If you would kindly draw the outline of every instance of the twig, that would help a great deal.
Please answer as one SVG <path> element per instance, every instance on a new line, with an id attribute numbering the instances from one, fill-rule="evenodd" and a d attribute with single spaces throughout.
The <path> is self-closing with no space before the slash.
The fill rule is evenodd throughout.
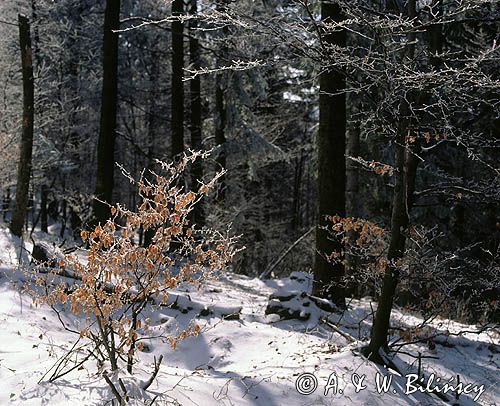
<path id="1" fill-rule="evenodd" d="M 323 317 L 319 319 L 321 320 L 320 321 L 329 326 L 330 328 L 343 337 L 350 343 L 353 343 L 357 341 L 354 337 L 345 332 L 344 332 L 338 328 L 338 327 L 331 323 Z"/>
<path id="2" fill-rule="evenodd" d="M 1 19 L 0 18 L 0 23 L 12 26 L 16 26 L 17 28 L 18 24 L 16 23 L 11 22 Z"/>
<path id="3" fill-rule="evenodd" d="M 128 401 L 129 399 L 127 395 L 127 390 L 121 378 L 118 378 L 118 381 L 121 388 L 123 392 L 123 397 L 125 397 L 125 400 Z"/>
<path id="4" fill-rule="evenodd" d="M 154 360 L 155 368 L 153 373 L 151 376 L 148 380 L 143 386 L 142 384 L 142 389 L 145 391 L 150 387 L 157 375 L 159 371 L 160 367 L 160 365 L 163 359 L 163 355 L 160 355 L 160 356 L 157 362 L 156 360 L 156 356 Z"/>
<path id="5" fill-rule="evenodd" d="M 290 251 L 308 235 L 316 228 L 313 226 L 305 233 L 284 251 L 282 255 L 272 264 L 263 272 L 260 274 L 259 278 L 262 279 L 268 276 L 274 269 L 286 256 Z"/>
<path id="6" fill-rule="evenodd" d="M 403 354 L 409 356 L 413 358 L 428 359 L 440 359 L 439 357 L 435 356 L 422 355 L 418 356 L 404 351 L 396 351 L 395 354 Z"/>
<path id="7" fill-rule="evenodd" d="M 103 373 L 103 376 L 105 380 L 108 384 L 111 390 L 115 396 L 118 401 L 120 405 L 124 405 L 125 403 L 122 397 L 113 383 L 109 378 L 106 370 Z"/>

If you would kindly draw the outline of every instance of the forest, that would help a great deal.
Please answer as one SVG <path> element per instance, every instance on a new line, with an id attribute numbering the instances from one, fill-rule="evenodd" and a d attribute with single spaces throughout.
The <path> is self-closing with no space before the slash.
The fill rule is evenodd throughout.
<path id="1" fill-rule="evenodd" d="M 0 0 L 0 159 L 1 163 L 0 270 L 0 404 L 169 405 L 491 405 L 499 403 L 500 309 L 500 6 L 494 0 Z"/>

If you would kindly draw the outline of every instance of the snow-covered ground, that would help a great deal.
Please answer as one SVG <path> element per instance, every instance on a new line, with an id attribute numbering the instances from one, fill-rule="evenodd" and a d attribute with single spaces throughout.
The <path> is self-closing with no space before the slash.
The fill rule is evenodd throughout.
<path id="1" fill-rule="evenodd" d="M 433 388 L 458 377 L 466 390 L 456 401 L 454 391 L 447 392 L 448 403 L 435 395 L 413 390 L 412 377 L 403 376 L 417 371 L 418 360 L 401 352 L 393 359 L 402 376 L 368 362 L 356 350 L 369 335 L 371 304 L 368 299 L 349 302 L 349 312 L 334 314 L 320 310 L 308 298 L 295 296 L 287 303 L 287 307 L 306 320 L 281 320 L 277 314 L 265 314 L 270 295 L 285 296 L 308 291 L 310 282 L 308 275 L 294 272 L 289 278 L 262 281 L 228 273 L 218 280 L 209 281 L 200 288 L 189 287 L 177 289 L 172 296 L 177 298 L 177 309 L 163 307 L 150 315 L 153 328 L 181 329 L 195 317 L 202 328 L 202 334 L 181 342 L 175 350 L 159 340 L 148 342 L 132 376 L 124 368 L 118 371 L 130 397 L 130 404 L 233 405 L 430 405 L 447 404 L 470 405 L 494 405 L 499 403 L 499 333 L 492 331 L 475 334 L 477 327 L 436 319 L 431 323 L 432 329 L 421 334 L 443 333 L 431 341 L 404 346 L 401 351 L 412 354 L 422 353 L 421 367 L 427 383 L 434 373 Z M 69 350 L 78 337 L 64 329 L 52 309 L 32 307 L 30 297 L 18 292 L 23 275 L 16 270 L 20 254 L 27 261 L 27 251 L 20 248 L 20 242 L 2 226 L 0 232 L 0 405 L 97 405 L 110 404 L 114 396 L 101 374 L 103 368 L 91 359 L 80 368 L 49 384 L 47 373 L 57 360 Z M 422 321 L 419 317 L 394 310 L 392 326 L 416 326 Z M 164 356 L 159 375 L 147 392 L 140 390 L 141 382 L 148 379 L 153 369 L 154 356 Z M 377 378 L 392 378 L 389 388 L 377 390 Z M 64 313 L 63 317 L 72 324 L 79 321 Z M 239 317 L 222 318 L 224 314 L 239 312 Z M 310 394 L 299 394 L 296 385 L 303 392 L 311 392 L 317 380 L 317 388 Z M 329 381 L 330 388 L 325 396 L 325 387 Z M 460 331 L 469 331 L 461 335 L 452 335 Z M 110 376 L 115 383 L 119 377 Z"/>

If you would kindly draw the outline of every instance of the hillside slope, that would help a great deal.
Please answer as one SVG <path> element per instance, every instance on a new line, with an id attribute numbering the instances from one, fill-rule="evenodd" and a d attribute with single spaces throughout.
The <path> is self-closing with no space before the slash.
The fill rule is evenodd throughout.
<path id="1" fill-rule="evenodd" d="M 402 352 L 414 354 L 422 353 L 422 368 L 427 382 L 435 373 L 433 387 L 458 376 L 469 393 L 462 393 L 457 400 L 453 391 L 447 392 L 448 404 L 434 394 L 422 393 L 407 385 L 412 379 L 375 366 L 357 353 L 356 349 L 369 334 L 371 305 L 369 299 L 350 301 L 349 310 L 342 315 L 321 310 L 302 293 L 308 291 L 310 282 L 308 274 L 294 273 L 288 278 L 262 281 L 229 273 L 218 280 L 209 281 L 200 288 L 188 287 L 177 289 L 173 294 L 176 306 L 158 308 L 149 315 L 153 328 L 161 327 L 174 332 L 195 317 L 202 328 L 201 335 L 181 342 L 175 350 L 159 339 L 147 342 L 133 375 L 128 375 L 124 367 L 119 373 L 127 389 L 131 404 L 231 405 L 430 405 L 449 404 L 470 405 L 494 405 L 500 402 L 498 386 L 499 348 L 498 334 L 493 332 L 472 333 L 478 329 L 447 320 L 434 320 L 427 333 L 435 336 L 433 340 L 403 347 Z M 78 369 L 49 384 L 47 373 L 57 360 L 72 347 L 78 336 L 63 329 L 57 316 L 50 308 L 33 308 L 30 297 L 18 292 L 25 276 L 17 268 L 19 253 L 27 260 L 26 251 L 21 250 L 19 241 L 2 228 L 0 232 L 0 340 L 0 405 L 67 405 L 73 403 L 88 405 L 110 404 L 114 397 L 109 387 L 100 375 L 103 367 L 90 360 Z M 292 297 L 287 303 L 288 308 L 306 320 L 281 320 L 277 314 L 264 314 L 271 294 Z M 401 353 L 393 360 L 403 374 L 416 373 L 418 362 L 413 357 Z M 146 393 L 139 388 L 152 372 L 154 356 L 165 356 L 158 377 Z M 397 309 L 393 315 L 394 326 L 416 326 L 423 320 Z M 309 395 L 301 394 L 296 390 L 297 378 L 302 392 L 312 391 L 310 378 L 302 373 L 314 373 L 318 387 Z M 377 377 L 385 376 L 393 380 L 387 390 L 377 391 Z M 78 330 L 78 320 L 73 315 L 61 313 L 64 321 Z M 329 379 L 332 385 L 325 397 L 325 387 Z"/>

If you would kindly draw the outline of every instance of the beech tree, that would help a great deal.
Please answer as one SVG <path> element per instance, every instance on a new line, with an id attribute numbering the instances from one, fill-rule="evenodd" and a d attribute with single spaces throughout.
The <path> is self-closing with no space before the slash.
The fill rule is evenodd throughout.
<path id="1" fill-rule="evenodd" d="M 390 331 L 390 313 L 393 303 L 404 304 L 420 309 L 424 306 L 435 311 L 457 312 L 450 303 L 465 300 L 458 285 L 468 282 L 467 294 L 474 295 L 477 302 L 498 290 L 498 280 L 492 273 L 491 261 L 498 257 L 497 237 L 488 237 L 481 232 L 481 244 L 471 233 L 468 245 L 458 254 L 444 238 L 452 232 L 454 220 L 449 225 L 443 218 L 437 226 L 433 219 L 453 201 L 461 208 L 464 197 L 477 210 L 485 210 L 497 201 L 497 195 L 479 178 L 486 177 L 495 185 L 499 166 L 494 163 L 494 134 L 496 126 L 497 98 L 490 92 L 499 85 L 493 67 L 498 50 L 492 26 L 496 20 L 490 2 L 482 4 L 464 1 L 444 5 L 439 1 L 422 4 L 410 1 L 404 7 L 398 2 L 376 3 L 335 1 L 327 4 L 338 7 L 345 19 L 316 22 L 314 17 L 318 3 L 297 1 L 307 17 L 301 16 L 300 23 L 281 14 L 271 23 L 262 21 L 259 27 L 265 32 L 271 32 L 297 56 L 311 61 L 321 71 L 342 73 L 347 79 L 348 86 L 339 93 L 349 92 L 349 110 L 353 109 L 352 102 L 357 104 L 354 115 L 362 141 L 358 155 L 348 157 L 361 170 L 374 173 L 373 179 L 363 177 L 364 186 L 358 193 L 375 199 L 359 199 L 358 212 L 382 224 L 386 230 L 384 248 L 370 259 L 375 261 L 372 274 L 365 269 L 366 258 L 355 267 L 349 277 L 360 283 L 372 282 L 380 301 L 367 354 L 379 361 L 378 349 L 387 348 L 387 338 Z M 317 33 L 333 35 L 348 31 L 350 38 L 348 45 L 325 47 Z M 346 247 L 339 244 L 320 253 L 340 267 L 346 254 Z M 467 175 L 450 170 L 455 164 L 449 156 L 460 156 L 470 169 Z M 341 233 L 332 233 L 330 242 L 345 241 L 349 232 L 348 227 Z M 460 282 L 451 282 L 445 277 L 452 269 L 460 269 Z M 468 35 L 465 50 L 457 47 L 457 38 L 464 34 Z M 491 314 L 496 304 L 490 302 L 476 305 Z M 479 263 L 487 270 L 491 283 L 479 276 Z M 478 218 L 492 236 L 498 234 L 486 220 Z M 484 247 L 484 251 L 471 252 L 472 240 Z M 462 208 L 457 213 L 456 221 L 463 224 L 464 216 Z M 440 260 L 431 266 L 431 253 Z M 459 255 L 461 265 L 457 266 L 454 255 Z M 321 187 L 318 191 L 318 204 L 321 205 Z M 349 281 L 339 278 L 341 286 Z M 322 124 L 320 99 L 320 134 Z M 344 146 L 335 151 L 345 153 Z M 381 190 L 373 192 L 372 185 Z M 445 29 L 449 37 L 441 34 Z M 475 125 L 468 128 L 465 122 Z M 464 113 L 466 105 L 471 109 Z"/>
<path id="2" fill-rule="evenodd" d="M 470 180 L 470 187 L 466 191 L 455 176 L 444 163 L 444 156 L 454 149 L 460 155 L 466 151 L 472 162 L 476 162 L 474 172 L 493 180 L 497 171 L 491 151 L 494 142 L 490 132 L 479 140 L 475 129 L 463 127 L 463 105 L 473 106 L 467 116 L 472 124 L 482 116 L 489 116 L 497 99 L 489 92 L 498 86 L 491 64 L 493 55 L 499 52 L 489 28 L 491 12 L 488 6 L 464 2 L 447 6 L 444 13 L 440 1 L 422 5 L 410 0 L 402 10 L 397 4 L 371 8 L 362 3 L 340 3 L 346 20 L 320 26 L 336 33 L 347 25 L 349 32 L 371 39 L 373 46 L 332 47 L 328 60 L 332 68 L 341 69 L 349 75 L 351 91 L 366 102 L 361 123 L 366 138 L 385 134 L 378 142 L 387 142 L 386 163 L 355 158 L 358 164 L 387 179 L 392 195 L 390 219 L 387 223 L 388 244 L 378 255 L 386 255 L 384 260 L 377 260 L 373 275 L 378 291 L 378 304 L 369 345 L 364 353 L 377 362 L 387 362 L 381 350 L 389 351 L 390 314 L 394 302 L 422 307 L 422 299 L 432 311 L 452 300 L 461 300 L 459 284 L 449 281 L 446 276 L 455 261 L 449 251 L 441 246 L 441 238 L 433 228 L 432 219 L 423 215 L 421 207 L 446 205 L 446 200 L 429 200 L 429 195 L 462 199 L 464 194 L 482 193 L 488 199 L 497 200 L 478 180 Z M 460 284 L 469 286 L 467 293 L 497 291 L 498 284 L 488 264 L 496 255 L 460 251 L 462 266 L 453 269 L 460 269 Z M 474 50 L 469 49 L 458 57 L 443 46 L 440 29 L 455 20 L 483 33 L 486 40 Z M 478 280 L 475 262 L 482 263 L 493 283 Z M 353 227 L 334 226 L 333 238 L 348 239 L 346 232 Z M 498 246 L 487 238 L 482 246 L 494 246 L 493 252 L 497 252 Z M 342 251 L 336 250 L 333 257 L 342 256 Z M 377 274 L 383 271 L 383 280 L 379 282 Z M 419 207 L 418 213 L 411 212 L 414 207 Z M 461 192 L 453 197 L 453 190 Z M 335 223 L 345 221 L 337 217 Z M 431 266 L 431 251 L 434 259 Z"/>

